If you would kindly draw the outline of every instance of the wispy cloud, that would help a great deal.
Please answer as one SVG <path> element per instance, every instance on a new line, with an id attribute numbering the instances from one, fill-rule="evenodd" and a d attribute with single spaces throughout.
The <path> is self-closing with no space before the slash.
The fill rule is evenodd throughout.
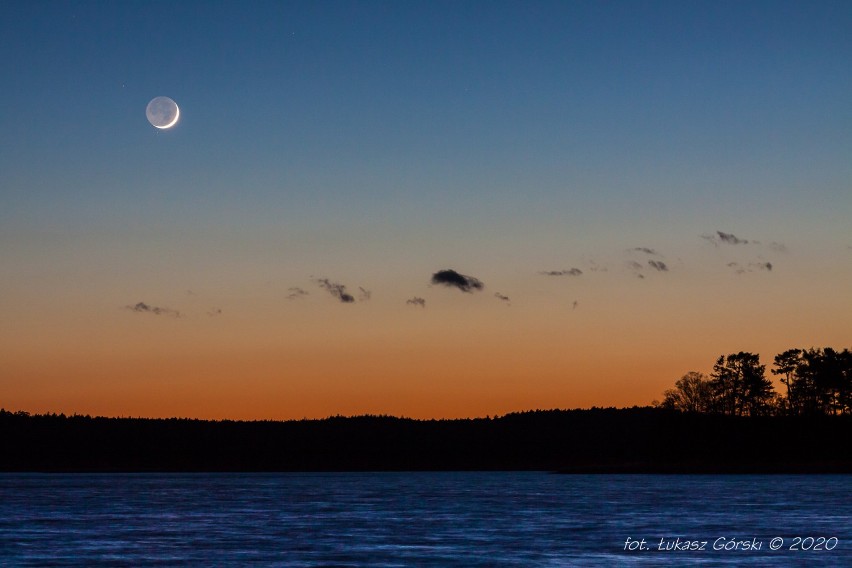
<path id="1" fill-rule="evenodd" d="M 146 313 L 156 315 L 161 315 L 178 318 L 181 317 L 180 312 L 174 309 L 154 306 L 152 306 L 143 302 L 138 302 L 137 304 L 124 306 L 126 307 L 124 308 L 137 313 Z"/>
<path id="2" fill-rule="evenodd" d="M 307 291 L 299 287 L 289 287 L 288 290 L 288 294 L 286 297 L 287 300 L 295 300 L 303 297 L 310 294 Z"/>
<path id="3" fill-rule="evenodd" d="M 643 269 L 643 265 L 635 261 L 627 261 L 626 265 L 629 270 L 634 273 L 637 278 L 644 279 L 645 277 L 643 273 L 642 274 Z"/>
<path id="4" fill-rule="evenodd" d="M 510 303 L 510 299 L 509 297 L 498 292 L 494 293 L 494 297 L 501 301 L 508 303 Z"/>
<path id="5" fill-rule="evenodd" d="M 649 260 L 648 265 L 660 272 L 666 272 L 669 270 L 667 265 L 663 261 L 653 260 Z"/>
<path id="6" fill-rule="evenodd" d="M 654 249 L 647 247 L 635 247 L 629 250 L 632 250 L 630 251 L 641 252 L 649 255 L 656 256 L 660 256 L 658 252 Z"/>
<path id="7" fill-rule="evenodd" d="M 478 279 L 474 277 L 461 274 L 451 269 L 445 269 L 437 272 L 432 275 L 431 280 L 432 284 L 438 284 L 458 289 L 463 292 L 470 293 L 475 290 L 478 291 L 484 289 L 484 284 Z"/>
<path id="8" fill-rule="evenodd" d="M 726 265 L 733 270 L 738 274 L 743 274 L 748 271 L 741 264 L 737 262 L 730 262 Z"/>
<path id="9" fill-rule="evenodd" d="M 713 234 L 703 234 L 699 236 L 714 246 L 718 247 L 718 243 L 716 241 L 716 236 Z"/>
<path id="10" fill-rule="evenodd" d="M 314 280 L 318 285 L 340 301 L 342 303 L 354 303 L 356 298 L 347 292 L 346 291 L 346 286 L 339 283 L 333 282 L 326 278 L 318 278 Z"/>
<path id="11" fill-rule="evenodd" d="M 750 242 L 748 240 L 739 238 L 731 233 L 726 233 L 721 231 L 717 231 L 716 233 L 720 241 L 727 244 L 737 245 L 742 244 L 747 244 Z"/>
<path id="12" fill-rule="evenodd" d="M 766 271 L 771 272 L 773 269 L 773 264 L 770 262 L 758 261 L 760 262 L 751 262 L 746 264 L 742 264 L 738 262 L 730 262 L 726 265 L 738 274 L 743 274 L 758 271 Z"/>
<path id="13" fill-rule="evenodd" d="M 716 246 L 720 244 L 737 245 L 743 245 L 753 243 L 757 244 L 757 241 L 751 241 L 738 237 L 732 233 L 728 233 L 718 230 L 713 234 L 703 234 L 699 236 Z"/>
<path id="14" fill-rule="evenodd" d="M 772 251 L 785 254 L 789 253 L 789 249 L 785 244 L 776 242 L 771 242 L 768 246 Z"/>
<path id="15" fill-rule="evenodd" d="M 425 308 L 426 300 L 420 297 L 412 297 L 406 301 L 406 305 L 418 306 L 422 308 Z"/>
<path id="16" fill-rule="evenodd" d="M 221 315 L 223 311 L 219 308 L 213 308 L 206 313 L 210 317 L 216 317 Z"/>
<path id="17" fill-rule="evenodd" d="M 589 259 L 585 262 L 588 264 L 588 270 L 592 272 L 608 272 L 608 267 L 605 265 L 601 265 L 597 263 L 594 259 Z"/>
<path id="18" fill-rule="evenodd" d="M 550 276 L 579 276 L 583 274 L 582 270 L 574 267 L 564 270 L 539 271 L 539 274 Z"/>
<path id="19" fill-rule="evenodd" d="M 359 287 L 359 301 L 368 301 L 371 299 L 372 293 L 371 291 L 366 289 L 362 287 Z"/>
<path id="20" fill-rule="evenodd" d="M 579 304 L 579 302 L 575 300 L 572 304 L 572 310 L 576 310 Z"/>

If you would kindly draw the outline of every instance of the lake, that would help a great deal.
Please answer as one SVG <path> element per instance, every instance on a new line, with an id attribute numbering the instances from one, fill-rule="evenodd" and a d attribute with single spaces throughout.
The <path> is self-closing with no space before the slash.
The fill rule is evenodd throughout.
<path id="1" fill-rule="evenodd" d="M 683 564 L 777 566 L 804 563 L 826 566 L 852 566 L 852 475 L 745 475 L 741 476 L 661 475 L 560 475 L 530 472 L 416 473 L 216 474 L 0 474 L 0 566 L 172 566 L 176 565 L 257 566 L 394 566 L 597 566 Z"/>

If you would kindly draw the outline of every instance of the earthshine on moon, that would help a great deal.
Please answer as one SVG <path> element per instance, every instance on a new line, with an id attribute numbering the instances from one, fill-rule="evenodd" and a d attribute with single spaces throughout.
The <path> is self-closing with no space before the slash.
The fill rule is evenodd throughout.
<path id="1" fill-rule="evenodd" d="M 159 129 L 167 129 L 175 125 L 179 118 L 179 109 L 175 101 L 168 97 L 162 96 L 158 96 L 149 102 L 146 109 L 146 115 L 149 122 L 155 127 Z"/>

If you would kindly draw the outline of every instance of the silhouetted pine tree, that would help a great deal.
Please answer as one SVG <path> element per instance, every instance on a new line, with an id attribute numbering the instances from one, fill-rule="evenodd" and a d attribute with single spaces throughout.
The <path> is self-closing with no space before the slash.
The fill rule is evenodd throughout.
<path id="1" fill-rule="evenodd" d="M 769 413 L 774 395 L 774 390 L 771 381 L 765 377 L 765 365 L 760 364 L 759 355 L 746 352 L 741 352 L 719 357 L 714 365 L 710 383 L 714 398 L 714 408 L 726 414 L 751 416 Z"/>

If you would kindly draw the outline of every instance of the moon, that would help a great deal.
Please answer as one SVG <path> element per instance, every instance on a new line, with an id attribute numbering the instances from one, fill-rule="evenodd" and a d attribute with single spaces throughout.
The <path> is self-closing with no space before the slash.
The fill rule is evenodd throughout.
<path id="1" fill-rule="evenodd" d="M 157 96 L 148 103 L 146 110 L 146 115 L 149 122 L 155 127 L 159 129 L 166 129 L 170 128 L 176 124 L 179 118 L 180 113 L 178 105 L 171 98 L 163 96 Z"/>

